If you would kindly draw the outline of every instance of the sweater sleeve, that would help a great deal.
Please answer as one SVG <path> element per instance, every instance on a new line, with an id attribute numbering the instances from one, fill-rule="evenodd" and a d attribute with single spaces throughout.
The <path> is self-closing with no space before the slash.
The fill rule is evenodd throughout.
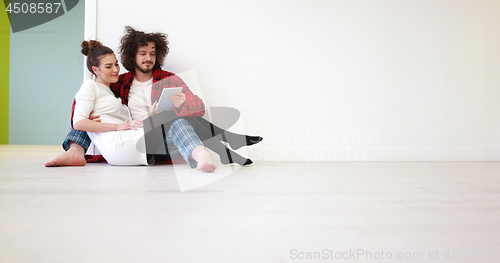
<path id="1" fill-rule="evenodd" d="M 175 113 L 179 116 L 186 117 L 200 117 L 204 115 L 205 111 L 205 106 L 203 100 L 197 96 L 193 94 L 193 93 L 180 77 L 173 75 L 177 87 L 182 87 L 182 93 L 185 93 L 186 100 L 183 104 L 180 109 L 174 108 Z"/>
<path id="2" fill-rule="evenodd" d="M 92 81 L 84 82 L 75 96 L 75 103 L 73 115 L 73 125 L 83 119 L 88 119 L 90 113 L 93 109 L 96 96 L 96 90 Z"/>

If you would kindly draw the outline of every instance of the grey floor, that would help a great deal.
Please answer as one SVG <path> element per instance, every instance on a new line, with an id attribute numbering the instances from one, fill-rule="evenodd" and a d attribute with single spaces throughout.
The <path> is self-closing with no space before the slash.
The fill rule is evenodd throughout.
<path id="1" fill-rule="evenodd" d="M 150 167 L 115 167 L 104 164 L 90 164 L 84 167 L 44 168 L 43 164 L 62 151 L 59 146 L 25 146 L 5 145 L 0 147 L 0 262 L 238 262 L 500 262 L 500 162 L 330 162 L 326 163 L 288 162 L 257 162 L 251 167 L 224 166 L 214 174 L 201 174 L 182 165 L 161 165 Z"/>

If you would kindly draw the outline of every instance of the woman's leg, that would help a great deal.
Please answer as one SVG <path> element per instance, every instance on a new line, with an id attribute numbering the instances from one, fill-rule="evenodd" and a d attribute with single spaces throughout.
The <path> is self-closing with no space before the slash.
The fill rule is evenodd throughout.
<path id="1" fill-rule="evenodd" d="M 249 146 L 260 142 L 263 138 L 259 136 L 254 136 L 242 135 L 231 132 L 223 129 L 204 119 L 200 117 L 189 117 L 185 118 L 194 128 L 198 135 L 203 141 L 212 137 L 215 137 L 221 140 L 229 143 L 232 149 L 236 150 L 244 146 Z"/>
<path id="2" fill-rule="evenodd" d="M 90 139 L 85 131 L 76 130 L 71 128 L 65 140 L 62 145 L 65 152 L 61 154 L 54 159 L 50 161 L 45 164 L 46 167 L 67 166 L 84 166 L 86 163 L 85 154 L 91 142 Z"/>

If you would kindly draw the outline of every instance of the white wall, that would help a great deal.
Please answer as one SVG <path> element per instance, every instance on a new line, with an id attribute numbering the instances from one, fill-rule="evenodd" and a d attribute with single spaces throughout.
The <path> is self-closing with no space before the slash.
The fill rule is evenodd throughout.
<path id="1" fill-rule="evenodd" d="M 500 70 L 500 0 L 295 0 L 263 1 L 198 0 L 184 1 L 144 0 L 140 2 L 129 0 L 115 1 L 97 0 L 97 38 L 116 50 L 126 24 L 144 31 L 160 31 L 169 34 L 171 51 L 163 68 L 176 73 L 196 69 L 205 100 L 209 106 L 228 106 L 240 109 L 246 133 L 262 135 L 265 139 L 260 145 L 249 148 L 250 157 L 259 160 L 339 160 L 392 161 L 500 160 L 500 80 L 497 76 Z"/>

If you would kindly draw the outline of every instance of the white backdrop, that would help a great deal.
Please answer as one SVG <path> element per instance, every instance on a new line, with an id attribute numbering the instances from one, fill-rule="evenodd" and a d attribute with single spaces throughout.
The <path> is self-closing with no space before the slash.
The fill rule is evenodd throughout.
<path id="1" fill-rule="evenodd" d="M 86 32 L 94 32 L 99 40 L 116 50 L 126 24 L 145 32 L 158 31 L 169 34 L 171 50 L 163 69 L 177 73 L 195 70 L 204 99 L 208 106 L 227 106 L 237 108 L 242 113 L 242 131 L 263 136 L 264 142 L 249 148 L 250 157 L 256 160 L 359 161 L 413 161 L 500 160 L 500 78 L 500 0 L 297 0 L 257 1 L 203 0 L 179 1 L 152 0 L 132 1 L 87 0 L 87 4 L 96 3 L 95 8 L 87 9 Z"/>

